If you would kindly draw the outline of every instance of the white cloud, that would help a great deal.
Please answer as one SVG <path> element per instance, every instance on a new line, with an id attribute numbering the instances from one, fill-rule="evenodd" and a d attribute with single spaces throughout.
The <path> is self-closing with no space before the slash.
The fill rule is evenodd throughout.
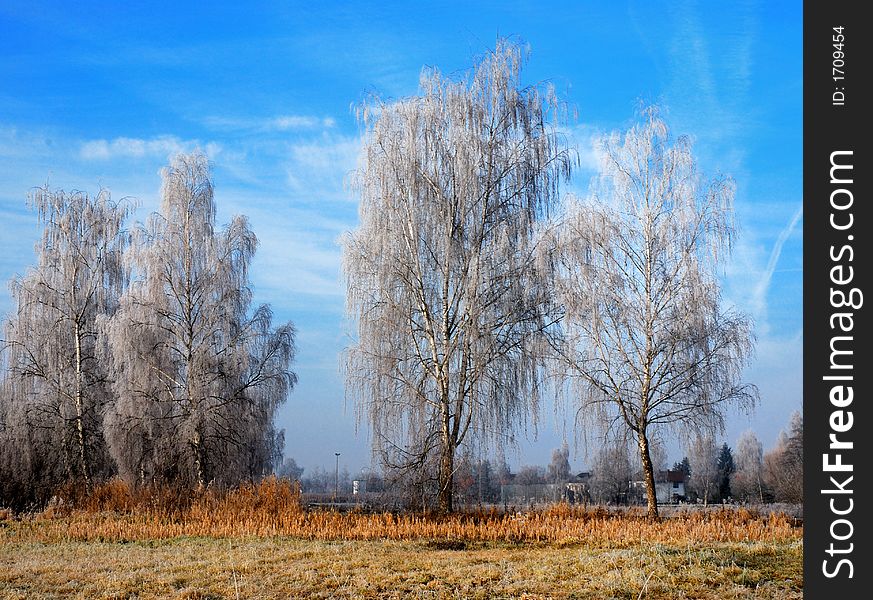
<path id="1" fill-rule="evenodd" d="M 741 3 L 729 10 L 741 30 L 741 36 L 724 32 L 714 33 L 711 28 L 722 13 L 701 11 L 694 3 L 675 3 L 671 8 L 673 26 L 666 41 L 665 53 L 657 53 L 667 56 L 666 71 L 667 84 L 662 101 L 668 107 L 672 116 L 670 120 L 677 133 L 692 132 L 695 140 L 701 141 L 695 152 L 703 165 L 710 164 L 718 169 L 739 176 L 745 170 L 745 146 L 743 138 L 760 125 L 758 121 L 759 109 L 749 96 L 751 74 L 754 64 L 758 32 L 757 20 L 754 9 Z"/>
<path id="2" fill-rule="evenodd" d="M 244 118 L 211 116 L 202 120 L 203 124 L 212 129 L 222 131 L 232 131 L 254 133 L 299 131 L 306 130 L 333 129 L 336 125 L 336 119 L 328 116 L 322 117 L 311 115 L 279 115 L 274 117 L 264 118 Z"/>
<path id="3" fill-rule="evenodd" d="M 83 160 L 110 160 L 120 158 L 166 157 L 179 153 L 200 148 L 213 159 L 221 150 L 221 145 L 211 142 L 204 144 L 196 140 L 182 140 L 175 136 L 164 135 L 149 139 L 118 137 L 111 140 L 101 139 L 92 140 L 82 143 L 79 154 Z"/>
<path id="4" fill-rule="evenodd" d="M 564 135 L 568 144 L 575 149 L 578 154 L 579 164 L 579 171 L 587 175 L 597 173 L 601 167 L 603 156 L 602 146 L 601 142 L 604 132 L 592 125 L 584 124 L 580 124 L 565 128 L 561 128 L 558 133 Z"/>
<path id="5" fill-rule="evenodd" d="M 330 117 L 320 118 L 311 116 L 289 115 L 276 117 L 268 123 L 270 129 L 274 129 L 282 131 L 300 129 L 312 129 L 320 127 L 327 128 L 332 128 L 335 124 L 335 120 Z"/>
<path id="6" fill-rule="evenodd" d="M 330 135 L 293 144 L 290 148 L 289 162 L 286 167 L 287 183 L 295 195 L 311 195 L 318 189 L 321 195 L 328 195 L 335 199 L 348 197 L 345 186 L 347 177 L 356 166 L 361 146 L 359 137 Z"/>

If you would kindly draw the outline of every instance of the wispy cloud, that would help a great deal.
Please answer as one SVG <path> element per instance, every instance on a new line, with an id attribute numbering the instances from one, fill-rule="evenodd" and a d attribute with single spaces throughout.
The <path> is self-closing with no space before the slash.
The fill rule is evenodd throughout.
<path id="1" fill-rule="evenodd" d="M 756 333 L 761 344 L 767 339 L 780 340 L 795 334 L 800 326 L 796 319 L 789 316 L 800 307 L 799 300 L 801 291 L 798 278 L 794 275 L 777 278 L 778 273 L 799 270 L 796 240 L 803 217 L 802 205 L 797 206 L 795 199 L 790 213 L 783 207 L 775 205 L 769 208 L 776 214 L 781 213 L 779 221 L 751 222 L 741 231 L 730 262 L 727 266 L 725 284 L 725 299 L 727 303 L 751 317 L 754 321 Z M 767 208 L 762 204 L 758 210 L 766 212 Z"/>
<path id="2" fill-rule="evenodd" d="M 123 195 L 133 195 L 141 202 L 135 220 L 158 208 L 160 180 L 155 171 L 172 155 L 200 148 L 215 160 L 216 198 L 220 222 L 226 222 L 234 214 L 247 214 L 262 244 L 253 266 L 253 280 L 261 298 L 271 302 L 287 314 L 289 304 L 296 306 L 296 298 L 320 297 L 319 306 L 336 314 L 342 311 L 339 235 L 355 226 L 357 214 L 345 184 L 349 173 L 356 165 L 360 142 L 356 135 L 340 135 L 330 117 L 296 117 L 287 115 L 259 121 L 261 127 L 285 128 L 295 135 L 250 138 L 226 137 L 219 143 L 170 135 L 147 137 L 122 136 L 97 139 L 75 139 L 53 132 L 0 127 L 0 156 L 26 167 L 27 171 L 0 175 L 0 234 L 5 232 L 0 273 L 6 280 L 32 260 L 32 237 L 20 235 L 22 221 L 28 223 L 37 235 L 33 219 L 23 204 L 29 185 L 38 185 L 49 177 L 53 186 L 87 188 L 91 185 L 106 185 Z M 0 292 L 0 308 L 9 307 L 9 295 Z M 62 165 L 63 171 L 53 171 L 53 165 Z"/>
<path id="3" fill-rule="evenodd" d="M 688 8 L 680 8 L 681 13 L 677 19 L 676 35 L 672 41 L 672 52 L 674 59 L 674 74 L 686 87 L 689 82 L 693 82 L 696 97 L 703 100 L 712 107 L 717 107 L 718 101 L 714 79 L 712 63 L 710 59 L 709 46 L 696 13 Z"/>
<path id="4" fill-rule="evenodd" d="M 585 178 L 588 174 L 597 172 L 601 166 L 603 156 L 601 140 L 604 134 L 602 130 L 593 125 L 583 123 L 559 129 L 559 134 L 564 135 L 569 145 L 575 149 L 578 154 L 579 168 L 582 172 L 581 178 Z"/>
<path id="5" fill-rule="evenodd" d="M 110 140 L 104 139 L 89 140 L 81 144 L 79 155 L 83 160 L 108 160 L 120 158 L 166 157 L 182 152 L 190 151 L 196 148 L 202 149 L 209 157 L 213 158 L 221 152 L 221 146 L 215 142 L 202 143 L 196 140 L 183 140 L 174 136 L 165 135 L 147 139 L 124 137 L 118 137 Z"/>
<path id="6" fill-rule="evenodd" d="M 292 116 L 281 116 L 274 119 L 269 122 L 272 127 L 281 131 L 292 129 L 296 129 L 305 128 L 309 129 L 318 127 L 329 128 L 333 127 L 336 123 L 334 119 L 330 117 L 321 118 L 306 116 L 290 115 Z"/>
<path id="7" fill-rule="evenodd" d="M 14 161 L 18 166 L 23 162 L 29 163 L 45 161 L 59 152 L 67 151 L 66 141 L 58 138 L 49 131 L 42 129 L 31 129 L 7 126 L 0 123 L 0 157 L 6 161 Z M 0 172 L 0 180 L 8 178 L 19 179 L 21 174 L 20 169 L 10 169 Z"/>
<path id="8" fill-rule="evenodd" d="M 780 232 L 771 250 L 767 264 L 754 289 L 751 301 L 751 305 L 755 313 L 765 317 L 767 310 L 767 299 L 773 275 L 775 271 L 785 243 L 794 231 L 801 219 L 803 214 L 803 207 L 802 203 L 797 209 L 789 222 Z"/>
<path id="9" fill-rule="evenodd" d="M 340 279 L 340 251 L 338 247 L 324 248 L 319 240 L 294 239 L 295 232 L 284 232 L 283 236 L 271 237 L 261 227 L 258 233 L 262 243 L 254 272 L 254 276 L 260 297 L 279 307 L 290 307 L 299 302 L 310 302 L 313 296 L 323 298 L 319 301 L 321 309 L 341 313 L 343 305 L 344 291 Z"/>
<path id="10" fill-rule="evenodd" d="M 313 190 L 321 190 L 320 195 L 327 195 L 335 199 L 350 198 L 346 188 L 347 178 L 356 166 L 361 146 L 360 140 L 357 136 L 325 135 L 318 138 L 302 141 L 290 146 L 289 159 L 286 165 L 287 182 L 293 194 L 311 195 Z"/>
<path id="11" fill-rule="evenodd" d="M 713 25 L 726 14 L 721 11 L 703 11 L 695 3 L 681 2 L 671 6 L 673 32 L 667 41 L 669 82 L 664 99 L 679 128 L 692 134 L 702 142 L 697 151 L 714 163 L 714 167 L 740 176 L 745 170 L 746 134 L 755 127 L 759 110 L 751 96 L 751 76 L 759 34 L 758 11 L 753 3 L 741 2 L 731 8 L 731 14 L 738 26 L 736 31 L 723 30 L 713 35 Z"/>
<path id="12" fill-rule="evenodd" d="M 258 133 L 302 131 L 325 130 L 334 128 L 336 124 L 335 118 L 329 116 L 299 115 L 278 115 L 273 117 L 257 118 L 251 118 L 212 116 L 202 119 L 202 123 L 208 128 L 219 131 L 233 131 L 253 134 Z"/>

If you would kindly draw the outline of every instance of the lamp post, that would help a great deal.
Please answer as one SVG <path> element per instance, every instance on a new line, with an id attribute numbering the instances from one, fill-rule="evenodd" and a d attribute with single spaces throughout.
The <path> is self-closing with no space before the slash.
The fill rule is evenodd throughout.
<path id="1" fill-rule="evenodd" d="M 335 485 L 334 502 L 338 501 L 337 500 L 338 492 L 338 460 L 341 453 L 339 452 L 335 452 L 336 461 L 335 476 Z"/>

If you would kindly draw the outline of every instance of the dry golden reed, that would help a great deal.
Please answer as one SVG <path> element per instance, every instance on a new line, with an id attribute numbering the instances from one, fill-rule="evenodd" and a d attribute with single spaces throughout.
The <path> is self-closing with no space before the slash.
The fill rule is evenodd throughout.
<path id="1" fill-rule="evenodd" d="M 190 536 L 227 538 L 252 536 L 261 537 L 285 536 L 309 540 L 424 540 L 474 542 L 543 543 L 601 545 L 613 547 L 634 546 L 643 543 L 688 544 L 718 542 L 785 542 L 802 539 L 802 530 L 785 514 L 762 515 L 750 510 L 728 508 L 712 512 L 690 512 L 653 522 L 640 511 L 611 512 L 599 507 L 585 508 L 559 504 L 547 509 L 515 514 L 492 510 L 444 515 L 341 512 L 303 509 L 298 486 L 285 481 L 269 478 L 259 483 L 245 485 L 229 491 L 207 490 L 192 493 L 169 489 L 132 490 L 121 481 L 113 481 L 95 488 L 90 494 L 69 501 L 54 503 L 41 513 L 21 517 L 10 536 L 37 541 L 135 541 Z"/>

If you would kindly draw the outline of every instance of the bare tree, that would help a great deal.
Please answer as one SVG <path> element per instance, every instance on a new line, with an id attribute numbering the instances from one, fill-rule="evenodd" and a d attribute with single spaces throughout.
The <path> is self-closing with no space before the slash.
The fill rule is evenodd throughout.
<path id="1" fill-rule="evenodd" d="M 668 459 L 668 452 L 665 444 L 663 440 L 660 436 L 649 437 L 649 448 L 653 471 L 656 473 L 667 470 L 669 466 Z M 639 461 L 639 455 L 637 454 L 635 462 L 637 469 L 641 469 L 642 465 Z"/>
<path id="2" fill-rule="evenodd" d="M 731 483 L 731 489 L 736 496 L 746 501 L 764 502 L 763 463 L 763 446 L 752 430 L 746 430 L 737 441 L 736 450 L 736 470 Z"/>
<path id="3" fill-rule="evenodd" d="M 542 466 L 534 465 L 526 465 L 521 466 L 513 482 L 516 485 L 528 486 L 533 485 L 539 485 L 547 483 L 546 475 L 546 471 Z"/>
<path id="4" fill-rule="evenodd" d="M 547 467 L 547 474 L 546 479 L 548 483 L 561 483 L 569 481 L 571 473 L 569 458 L 570 451 L 568 446 L 565 442 L 561 448 L 557 448 L 553 450 L 550 463 Z"/>
<path id="5" fill-rule="evenodd" d="M 440 509 L 451 512 L 455 451 L 471 431 L 509 438 L 511 431 L 535 409 L 538 397 L 539 359 L 534 349 L 537 338 L 549 324 L 543 313 L 550 299 L 535 270 L 535 229 L 557 198 L 558 183 L 569 176 L 573 162 L 549 122 L 549 113 L 560 108 L 552 91 L 518 85 L 524 55 L 519 47 L 502 40 L 466 77 L 453 82 L 434 69 L 422 71 L 421 95 L 389 104 L 374 100 L 363 105 L 360 113 L 368 132 L 355 186 L 360 194 L 360 227 L 343 240 L 343 255 L 348 309 L 357 326 L 357 342 L 346 353 L 347 394 L 358 403 L 360 417 L 366 414 L 372 427 L 375 453 L 392 463 L 426 464 L 425 454 L 439 455 L 438 492 Z"/>
<path id="6" fill-rule="evenodd" d="M 620 437 L 616 439 L 608 439 L 604 441 L 595 457 L 592 471 L 591 486 L 591 492 L 594 500 L 601 503 L 627 504 L 631 489 L 631 481 L 634 471 L 627 440 Z"/>
<path id="7" fill-rule="evenodd" d="M 335 481 L 333 469 L 329 472 L 320 466 L 317 466 L 309 470 L 309 474 L 301 479 L 301 486 L 303 491 L 307 493 L 313 493 L 324 494 L 333 491 Z"/>
<path id="8" fill-rule="evenodd" d="M 456 457 L 455 468 L 455 479 L 454 484 L 456 503 L 459 499 L 466 508 L 477 502 L 481 505 L 482 492 L 481 479 L 481 460 L 477 459 L 473 448 L 468 444 L 464 444 L 459 449 L 459 453 Z"/>
<path id="9" fill-rule="evenodd" d="M 495 475 L 498 486 L 510 485 L 514 476 L 507 460 L 503 446 L 498 446 L 496 451 L 495 462 Z"/>
<path id="10" fill-rule="evenodd" d="M 37 247 L 37 265 L 22 278 L 13 280 L 10 286 L 17 310 L 6 321 L 7 377 L 6 393 L 0 402 L 10 403 L 6 418 L 11 429 L 17 429 L 18 453 L 31 455 L 34 481 L 54 486 L 64 481 L 78 481 L 89 487 L 94 476 L 103 477 L 112 472 L 102 431 L 103 411 L 112 400 L 107 364 L 98 360 L 98 318 L 112 316 L 128 276 L 122 264 L 122 253 L 127 243 L 122 227 L 133 206 L 128 202 L 114 203 L 106 190 L 93 197 L 81 192 L 52 191 L 45 187 L 36 190 L 29 199 L 44 230 Z"/>
<path id="11" fill-rule="evenodd" d="M 803 501 L 803 420 L 801 412 L 794 412 L 791 416 L 787 429 L 781 432 L 776 446 L 764 455 L 764 476 L 768 486 L 772 489 L 776 501 L 781 502 L 799 503 Z"/>
<path id="12" fill-rule="evenodd" d="M 711 436 L 703 434 L 694 438 L 688 451 L 690 462 L 690 473 L 689 486 L 706 505 L 717 496 L 721 474 L 719 470 L 719 449 Z"/>
<path id="13" fill-rule="evenodd" d="M 276 474 L 280 477 L 288 479 L 292 481 L 300 481 L 305 469 L 297 464 L 293 457 L 284 457 L 281 463 L 276 468 Z"/>
<path id="14" fill-rule="evenodd" d="M 490 503 L 494 503 L 500 501 L 500 484 L 496 470 L 493 463 L 487 459 L 480 459 L 476 467 L 476 474 L 479 499 L 479 503 L 485 502 Z"/>
<path id="15" fill-rule="evenodd" d="M 645 477 L 649 517 L 658 518 L 650 445 L 650 432 L 674 426 L 682 431 L 723 427 L 723 410 L 729 402 L 751 407 L 757 399 L 756 387 L 738 382 L 754 344 L 749 321 L 741 315 L 722 308 L 716 267 L 733 238 L 732 214 L 733 182 L 720 177 L 706 182 L 698 173 L 687 137 L 672 141 L 655 107 L 643 111 L 642 121 L 622 135 L 615 133 L 603 140 L 601 173 L 587 202 L 571 204 L 558 231 L 552 255 L 556 296 L 564 308 L 564 341 L 555 348 L 565 375 L 575 384 L 581 416 L 630 430 L 636 438 Z"/>
<path id="16" fill-rule="evenodd" d="M 161 214 L 153 214 L 146 226 L 135 232 L 129 257 L 135 276 L 123 298 L 117 316 L 106 324 L 119 401 L 108 422 L 111 451 L 123 475 L 134 481 L 164 481 L 178 483 L 234 482 L 269 474 L 273 462 L 281 455 L 282 436 L 273 429 L 273 416 L 297 378 L 288 368 L 294 354 L 294 330 L 291 322 L 272 330 L 270 308 L 264 304 L 249 315 L 251 295 L 247 271 L 258 242 L 245 217 L 237 216 L 223 232 L 215 232 L 215 208 L 209 163 L 203 154 L 178 155 L 163 172 Z"/>

